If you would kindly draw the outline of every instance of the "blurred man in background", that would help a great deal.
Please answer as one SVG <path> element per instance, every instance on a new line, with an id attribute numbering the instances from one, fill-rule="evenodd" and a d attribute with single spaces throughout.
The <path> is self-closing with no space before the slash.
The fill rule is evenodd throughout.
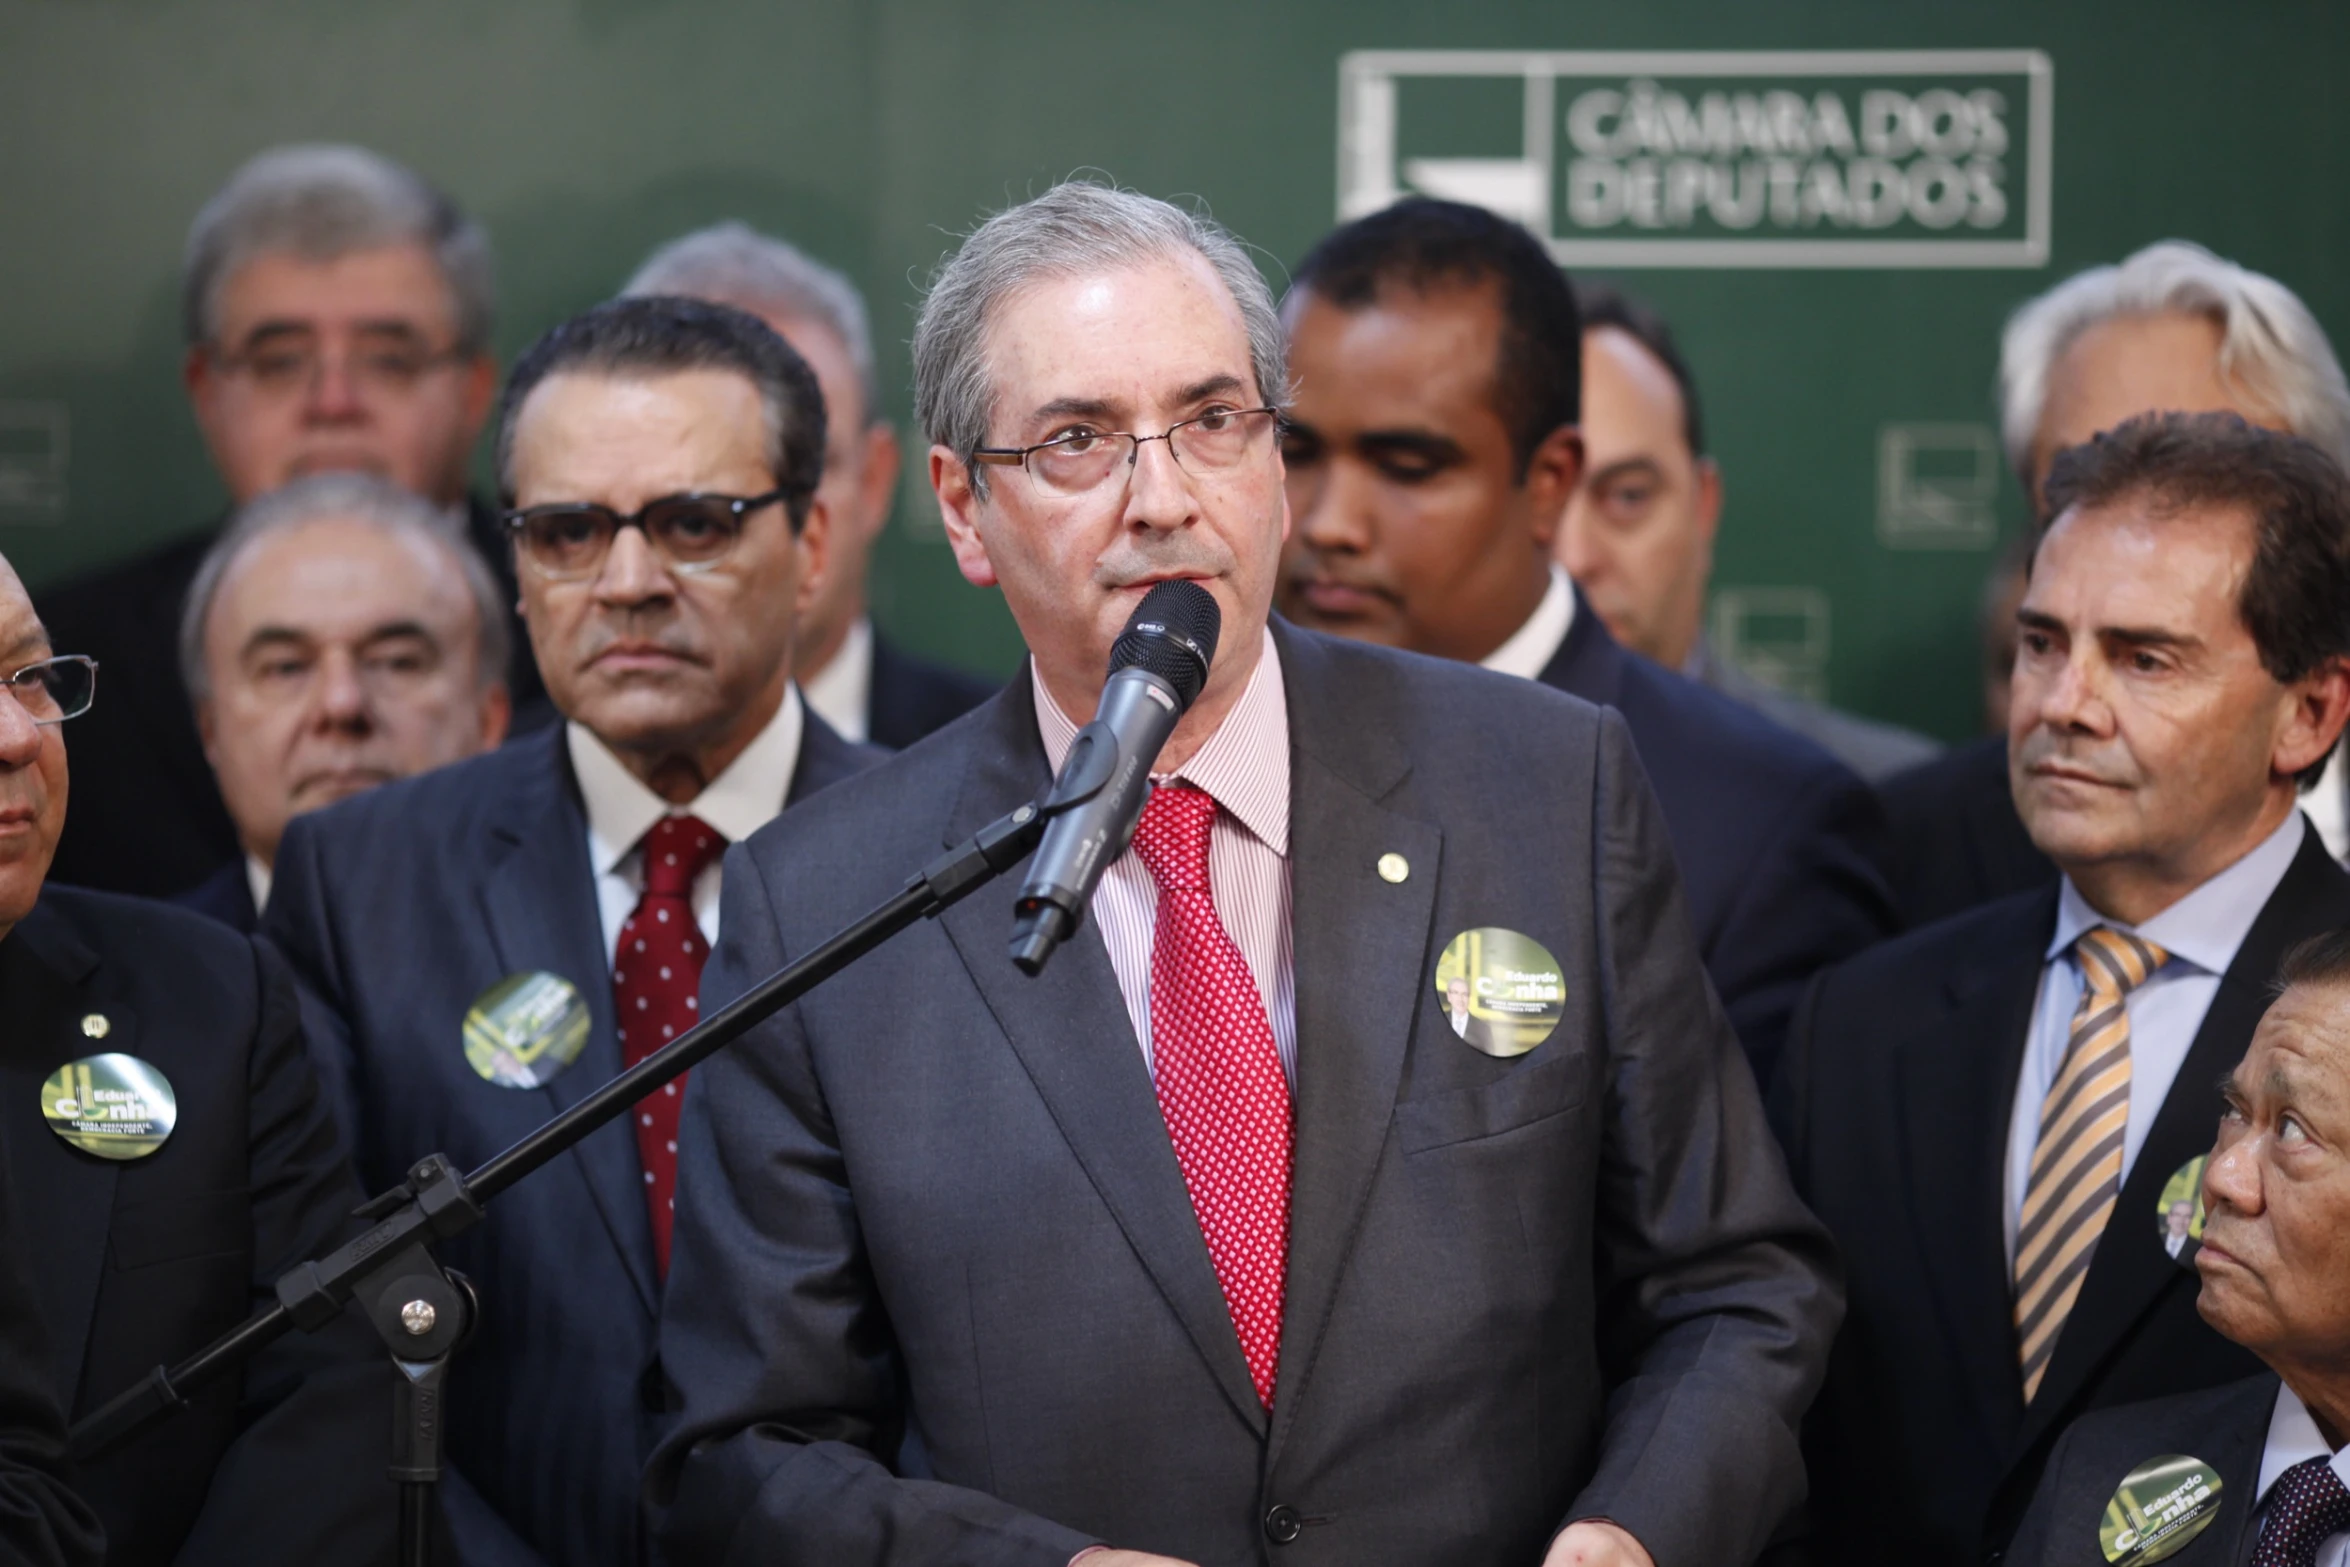
<path id="1" fill-rule="evenodd" d="M 356 146 L 292 146 L 265 152 L 242 167 L 199 213 L 189 234 L 181 282 L 186 387 L 198 426 L 233 507 L 306 474 L 366 471 L 449 509 L 465 504 L 469 458 L 496 391 L 490 341 L 493 290 L 489 244 L 480 226 L 411 170 Z M 54 869 L 58 880 L 156 896 L 183 892 L 241 856 L 238 835 L 206 762 L 174 645 L 185 596 L 216 527 L 47 595 L 48 617 L 57 636 L 103 663 L 109 696 L 75 738 L 87 778 Z M 513 697 L 526 716 L 544 711 L 535 670 L 524 653 L 508 673 Z M 478 549 L 500 563 L 507 554 L 488 512 L 474 507 L 469 526 Z"/>
<path id="2" fill-rule="evenodd" d="M 2166 1246 L 2166 1188 L 2210 1145 L 2215 1081 L 2241 1059 L 2287 949 L 2350 920 L 2350 877 L 2327 853 L 2298 806 L 2350 717 L 2350 482 L 2316 446 L 2219 414 L 2141 416 L 2061 454 L 2044 488 L 2055 519 L 2040 539 L 2022 609 L 2009 738 L 2014 793 L 2035 844 L 2064 871 L 2061 885 L 2019 893 L 1884 944 L 1821 977 L 1793 1027 L 1772 1109 L 1799 1188 L 1838 1237 L 1849 1280 L 1851 1312 L 1805 1430 L 1811 1510 L 1826 1563 L 1877 1567 L 1897 1539 L 1899 1560 L 1925 1567 L 1969 1567 L 2005 1545 L 2064 1426 L 2089 1410 L 2229 1382 L 2257 1368 L 2196 1315 L 2192 1282 Z"/>
<path id="3" fill-rule="evenodd" d="M 824 581 L 800 622 L 793 665 L 808 705 L 844 737 L 898 750 L 976 706 L 994 691 L 996 683 L 915 657 L 877 633 L 866 608 L 870 553 L 889 520 L 901 463 L 898 436 L 879 410 L 866 302 L 845 276 L 785 242 L 728 222 L 683 237 L 657 250 L 623 289 L 623 296 L 684 295 L 733 306 L 760 317 L 810 363 L 824 394 L 829 432 L 821 497 L 831 521 L 831 545 Z"/>
<path id="4" fill-rule="evenodd" d="M 1723 496 L 1720 469 L 1705 446 L 1698 390 L 1666 322 L 1648 307 L 1603 286 L 1583 284 L 1576 291 L 1582 326 L 1582 417 L 1586 470 L 1553 540 L 1556 557 L 1621 645 L 1742 701 L 1823 747 L 1871 783 L 1929 760 L 1941 749 L 1927 737 L 1773 689 L 1721 658 L 1704 633 L 1705 601 Z"/>
<path id="5" fill-rule="evenodd" d="M 1576 301 L 1565 278 L 1525 230 L 1481 209 L 1417 197 L 1335 231 L 1299 264 L 1285 310 L 1296 389 L 1284 446 L 1292 524 L 1276 603 L 1297 624 L 1533 678 L 1622 712 L 1665 814 L 1706 970 L 1764 1081 L 1801 988 L 1818 969 L 1866 947 L 1891 930 L 1891 911 L 1870 857 L 1881 822 L 1865 785 L 1818 747 L 1740 704 L 1623 649 L 1550 557 L 1552 539 L 1581 475 Z M 1525 779 L 1522 801 L 1530 820 L 1549 808 L 1541 778 Z"/>
<path id="6" fill-rule="evenodd" d="M 2017 309 L 2003 333 L 2000 378 L 2002 436 L 2008 461 L 2028 497 L 2036 527 L 2047 518 L 2041 489 L 2055 454 L 2144 411 L 2231 411 L 2261 425 L 2302 435 L 2339 464 L 2350 465 L 2350 388 L 2328 339 L 2307 307 L 2284 285 L 2185 242 L 2163 240 L 2114 265 L 2087 270 Z M 1995 735 L 1959 748 L 1880 789 L 1892 830 L 1888 876 L 1905 925 L 1915 926 L 2055 879 L 2056 870 L 2028 838 L 2008 786 L 2007 740 Z M 2350 854 L 2350 788 L 2338 756 L 2303 805 L 2335 858 Z M 1996 573 L 1987 600 L 2021 585 Z"/>
<path id="7" fill-rule="evenodd" d="M 278 842 L 290 818 L 380 784 L 496 747 L 508 728 L 508 613 L 495 575 L 463 536 L 461 520 L 395 484 L 363 474 L 331 473 L 300 479 L 241 508 L 203 561 L 191 586 L 181 628 L 181 662 L 208 757 L 237 832 L 243 855 L 179 900 L 243 931 L 253 930 L 267 897 Z"/>

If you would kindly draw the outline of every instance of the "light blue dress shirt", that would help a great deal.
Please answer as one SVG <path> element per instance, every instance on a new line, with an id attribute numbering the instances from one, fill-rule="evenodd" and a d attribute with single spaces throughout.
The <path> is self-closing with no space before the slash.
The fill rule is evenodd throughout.
<path id="1" fill-rule="evenodd" d="M 2121 1176 L 2127 1178 L 2237 950 L 2299 851 L 2307 828 L 2302 813 L 2296 809 L 2279 828 L 2242 858 L 2139 927 L 2108 920 L 2089 905 L 2067 876 L 2061 883 L 2058 915 L 2049 945 L 2011 1113 L 2003 1210 L 2006 1252 L 2012 1272 L 2016 1238 L 2046 1095 L 2060 1071 L 2084 985 L 2074 944 L 2083 933 L 2101 923 L 2140 936 L 2168 953 L 2166 964 L 2127 997 L 2132 1077 Z M 2141 1217 L 2150 1230 L 2157 1218 L 2151 1211 Z"/>

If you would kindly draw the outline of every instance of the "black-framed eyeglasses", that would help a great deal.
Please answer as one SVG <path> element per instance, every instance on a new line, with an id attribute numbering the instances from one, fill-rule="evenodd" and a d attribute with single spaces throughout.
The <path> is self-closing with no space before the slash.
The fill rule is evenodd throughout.
<path id="1" fill-rule="evenodd" d="M 60 655 L 23 666 L 0 681 L 37 725 L 57 724 L 85 713 L 93 706 L 98 662 L 86 655 Z"/>
<path id="2" fill-rule="evenodd" d="M 1279 410 L 1270 406 L 1238 410 L 1216 409 L 1177 423 L 1158 435 L 1098 431 L 1085 426 L 1049 441 L 1025 447 L 974 449 L 969 460 L 982 464 L 1023 467 L 1038 492 L 1061 499 L 1089 494 L 1122 470 L 1131 470 L 1145 441 L 1166 440 L 1177 463 L 1189 473 L 1205 477 L 1219 476 L 1242 467 L 1280 425 Z"/>
<path id="3" fill-rule="evenodd" d="M 751 513 L 771 504 L 789 501 L 803 492 L 796 487 L 780 487 L 753 497 L 692 493 L 659 497 L 627 516 L 596 503 L 555 503 L 504 512 L 503 520 L 523 562 L 539 575 L 554 580 L 574 580 L 593 575 L 601 566 L 619 530 L 637 526 L 670 570 L 689 574 L 713 570 L 728 558 Z"/>

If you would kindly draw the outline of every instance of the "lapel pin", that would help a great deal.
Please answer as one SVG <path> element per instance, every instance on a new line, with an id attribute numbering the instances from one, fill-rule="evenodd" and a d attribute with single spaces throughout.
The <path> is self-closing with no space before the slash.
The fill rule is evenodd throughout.
<path id="1" fill-rule="evenodd" d="M 2152 1458 L 2129 1471 L 2106 1506 L 2098 1533 L 2103 1558 L 2117 1567 L 2142 1567 L 2174 1556 L 2214 1521 L 2221 1503 L 2222 1481 L 2215 1468 L 2192 1456 L 2172 1454 Z"/>
<path id="2" fill-rule="evenodd" d="M 1517 1057 L 1534 1049 L 1550 1036 L 1564 1015 L 1564 973 L 1553 955 L 1530 936 L 1502 927 L 1480 927 L 1457 934 L 1444 948 L 1435 967 L 1434 986 L 1445 1023 L 1457 1037 L 1472 1048 L 1495 1058 Z"/>
<path id="3" fill-rule="evenodd" d="M 80 1028 L 83 1035 L 91 1039 L 102 1039 L 108 1036 L 112 1027 L 110 1021 L 103 1013 L 89 1013 L 81 1019 Z"/>
<path id="4" fill-rule="evenodd" d="M 1376 863 L 1377 872 L 1382 879 L 1392 884 L 1399 884 L 1405 881 L 1410 873 L 1409 863 L 1403 855 L 1393 852 L 1381 854 Z"/>
<path id="5" fill-rule="evenodd" d="M 544 971 L 529 971 L 508 976 L 479 996 L 465 1014 L 461 1042 L 468 1063 L 479 1076 L 495 1086 L 516 1089 L 541 1088 L 579 1058 L 592 1027 L 589 1008 L 579 989 L 563 977 Z"/>
<path id="6" fill-rule="evenodd" d="M 152 1064 L 127 1054 L 111 1053 L 85 1057 L 61 1067 L 42 1084 L 39 1107 L 52 1132 L 70 1146 L 108 1160 L 132 1160 L 149 1156 L 162 1147 L 176 1124 L 176 1095 L 166 1076 Z M 84 1022 L 104 1024 L 105 1018 L 94 1015 Z"/>

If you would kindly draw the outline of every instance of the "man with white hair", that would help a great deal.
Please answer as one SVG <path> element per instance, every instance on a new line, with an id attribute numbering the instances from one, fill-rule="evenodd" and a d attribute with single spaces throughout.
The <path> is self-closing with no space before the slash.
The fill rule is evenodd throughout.
<path id="1" fill-rule="evenodd" d="M 178 901 L 250 933 L 268 897 L 276 851 L 288 820 L 369 788 L 494 748 L 508 728 L 508 614 L 499 583 L 451 513 L 387 481 L 354 472 L 302 478 L 241 508 L 199 567 L 182 617 L 179 655 L 206 750 L 244 855 Z"/>
<path id="2" fill-rule="evenodd" d="M 180 277 L 185 389 L 231 508 L 311 473 L 370 473 L 446 509 L 464 506 L 471 453 L 496 391 L 490 344 L 494 288 L 488 239 L 479 225 L 414 171 L 362 147 L 302 144 L 267 150 L 241 167 L 195 217 Z M 87 779 L 56 859 L 57 880 L 146 895 L 176 895 L 242 858 L 236 827 L 216 787 L 184 688 L 174 639 L 187 591 L 219 525 L 45 596 L 45 611 L 56 634 L 103 663 L 110 697 L 75 739 Z M 502 537 L 487 509 L 471 507 L 468 528 L 480 552 L 500 566 L 504 603 L 517 598 Z M 525 727 L 544 719 L 543 689 L 525 648 L 506 674 Z"/>
<path id="3" fill-rule="evenodd" d="M 2149 244 L 2119 264 L 2091 268 L 2017 308 L 2001 338 L 2000 395 L 2003 445 L 2038 526 L 2046 524 L 2042 488 L 2055 454 L 2144 412 L 2235 412 L 2255 424 L 2302 436 L 2343 467 L 2350 468 L 2350 386 L 2323 329 L 2289 287 L 2182 240 Z M 1889 781 L 1879 789 L 1891 824 L 1888 878 L 1905 924 L 1919 925 L 2056 880 L 2056 870 L 2027 836 L 2009 789 L 2006 737 L 1994 734 Z M 2327 850 L 2339 859 L 2350 853 L 2350 808 L 2339 754 L 2304 804 Z"/>
<path id="4" fill-rule="evenodd" d="M 866 604 L 871 552 L 889 519 L 900 467 L 900 444 L 879 407 L 866 303 L 849 279 L 788 243 L 730 221 L 688 234 L 656 250 L 623 288 L 623 295 L 675 294 L 735 306 L 765 320 L 816 372 L 827 408 L 828 444 L 819 493 L 832 523 L 832 547 L 825 578 L 799 624 L 793 664 L 807 702 L 844 737 L 898 750 L 976 706 L 994 692 L 995 683 L 912 655 L 875 631 Z"/>

